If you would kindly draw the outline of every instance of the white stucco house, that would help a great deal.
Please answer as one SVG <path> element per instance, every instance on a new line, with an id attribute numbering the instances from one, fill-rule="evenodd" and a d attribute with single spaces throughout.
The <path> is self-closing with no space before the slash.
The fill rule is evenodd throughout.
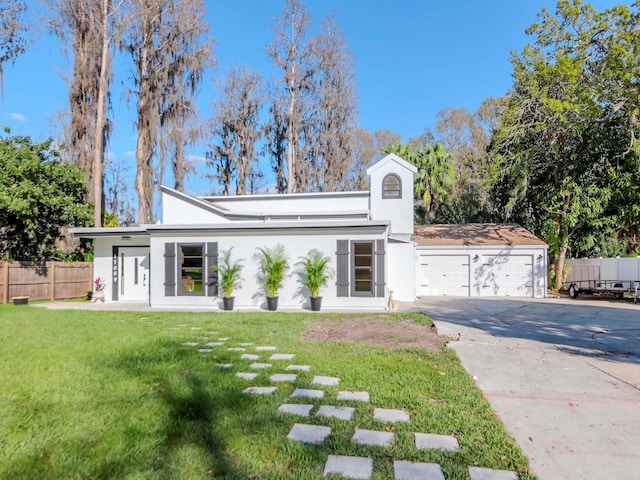
<path id="1" fill-rule="evenodd" d="M 447 247 L 431 241 L 423 227 L 413 227 L 413 181 L 417 168 L 391 153 L 368 169 L 371 191 L 237 196 L 197 197 L 162 187 L 162 218 L 159 224 L 112 228 L 77 228 L 72 231 L 77 237 L 94 239 L 94 276 L 106 278 L 105 299 L 111 302 L 145 302 L 153 307 L 200 308 L 220 309 L 222 303 L 217 285 L 217 274 L 210 268 L 217 263 L 220 253 L 233 247 L 233 256 L 244 261 L 242 286 L 234 291 L 236 309 L 265 308 L 266 300 L 258 281 L 257 248 L 284 245 L 292 267 L 279 294 L 279 308 L 309 308 L 309 301 L 301 287 L 294 264 L 314 247 L 329 256 L 335 276 L 321 292 L 323 309 L 351 309 L 384 310 L 388 308 L 391 294 L 394 301 L 414 301 L 417 295 L 454 295 L 477 296 L 491 295 L 544 296 L 546 289 L 546 245 L 521 227 L 511 226 L 512 239 L 504 239 L 503 244 L 473 245 L 453 239 Z M 512 241 L 520 235 L 527 239 L 524 243 Z M 491 282 L 505 287 L 485 288 Z M 474 232 L 480 236 L 482 227 L 478 226 Z"/>

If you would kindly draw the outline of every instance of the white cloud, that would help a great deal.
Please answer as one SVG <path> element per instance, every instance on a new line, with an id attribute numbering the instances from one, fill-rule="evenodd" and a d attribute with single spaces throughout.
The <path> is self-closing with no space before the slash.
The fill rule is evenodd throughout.
<path id="1" fill-rule="evenodd" d="M 11 113 L 10 116 L 13 120 L 16 120 L 22 122 L 26 122 L 26 116 L 20 113 Z"/>
<path id="2" fill-rule="evenodd" d="M 125 155 L 126 154 L 129 157 L 135 157 L 136 152 L 133 150 L 129 150 L 131 151 L 126 151 Z"/>

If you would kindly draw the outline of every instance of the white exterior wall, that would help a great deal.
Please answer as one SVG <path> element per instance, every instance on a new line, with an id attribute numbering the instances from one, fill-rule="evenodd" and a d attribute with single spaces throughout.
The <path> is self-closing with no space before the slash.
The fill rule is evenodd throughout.
<path id="1" fill-rule="evenodd" d="M 371 216 L 373 220 L 387 220 L 391 222 L 390 235 L 406 236 L 407 240 L 412 235 L 414 230 L 413 213 L 413 204 L 414 176 L 412 172 L 403 166 L 393 160 L 386 161 L 382 161 L 370 168 L 370 206 Z M 385 176 L 390 173 L 394 173 L 401 178 L 402 198 L 398 199 L 382 199 L 382 183 Z"/>
<path id="2" fill-rule="evenodd" d="M 533 262 L 533 298 L 545 298 L 547 290 L 547 247 L 543 246 L 537 247 L 515 246 L 493 247 L 433 247 L 417 246 L 415 253 L 415 263 L 417 267 L 420 262 L 420 255 L 469 255 L 470 282 L 469 297 L 478 297 L 483 296 L 483 283 L 484 274 L 482 260 L 483 256 L 504 255 L 531 255 Z M 420 268 L 415 268 L 415 285 L 419 285 Z M 478 254 L 478 261 L 473 259 Z"/>
<path id="3" fill-rule="evenodd" d="M 98 277 L 102 277 L 106 283 L 104 291 L 105 293 L 105 301 L 111 301 L 113 297 L 113 273 L 112 268 L 113 256 L 113 246 L 124 247 L 149 247 L 149 237 L 145 236 L 133 236 L 128 240 L 123 240 L 119 237 L 98 237 L 94 239 L 94 279 Z"/>
<path id="4" fill-rule="evenodd" d="M 212 224 L 229 223 L 228 219 L 193 205 L 172 195 L 162 192 L 162 223 L 174 225 L 205 224 Z"/>
<path id="5" fill-rule="evenodd" d="M 285 214 L 334 213 L 358 211 L 363 212 L 368 210 L 368 192 L 353 194 L 328 193 L 322 194 L 298 194 L 235 196 L 223 197 L 210 197 L 211 202 L 235 213 L 275 214 Z"/>
<path id="6" fill-rule="evenodd" d="M 415 290 L 416 282 L 414 282 L 416 261 L 415 260 L 415 245 L 412 243 L 395 243 L 389 242 L 387 245 L 386 266 L 387 276 L 387 290 L 393 292 L 392 297 L 394 301 L 410 302 L 415 300 Z"/>
<path id="7" fill-rule="evenodd" d="M 335 274 L 336 268 L 336 241 L 340 239 L 359 240 L 372 240 L 385 238 L 384 232 L 368 234 L 336 231 L 325 233 L 314 232 L 308 233 L 279 231 L 271 232 L 265 230 L 260 232 L 234 233 L 217 232 L 213 235 L 194 234 L 177 236 L 155 234 L 151 239 L 151 306 L 156 307 L 170 306 L 181 307 L 209 307 L 219 310 L 222 300 L 218 297 L 192 296 L 177 296 L 165 297 L 164 276 L 164 246 L 165 242 L 186 243 L 196 243 L 217 242 L 219 254 L 233 246 L 233 259 L 244 259 L 244 268 L 242 274 L 242 286 L 234 291 L 235 301 L 235 309 L 248 309 L 265 308 L 266 300 L 257 281 L 258 265 L 255 255 L 258 247 L 271 247 L 280 242 L 284 245 L 288 255 L 291 267 L 279 293 L 278 309 L 295 309 L 308 308 L 308 298 L 302 293 L 298 278 L 293 272 L 299 257 L 307 255 L 310 249 L 317 248 L 331 258 L 330 266 Z M 336 309 L 382 310 L 386 308 L 386 297 L 336 297 L 335 275 L 321 291 L 322 308 Z"/>

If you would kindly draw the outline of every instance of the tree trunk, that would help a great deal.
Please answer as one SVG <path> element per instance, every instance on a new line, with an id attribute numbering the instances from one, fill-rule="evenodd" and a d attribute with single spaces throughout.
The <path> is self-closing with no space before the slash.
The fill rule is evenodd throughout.
<path id="1" fill-rule="evenodd" d="M 560 290 L 562 286 L 562 279 L 565 262 L 566 258 L 566 254 L 568 249 L 568 241 L 564 240 L 559 246 L 559 250 L 554 263 L 556 273 L 555 278 L 555 283 L 554 287 L 556 291 Z"/>
<path id="2" fill-rule="evenodd" d="M 110 4 L 112 0 L 102 0 L 102 38 L 101 61 L 98 95 L 96 108 L 97 112 L 95 130 L 95 139 L 96 143 L 93 155 L 93 177 L 94 223 L 95 227 L 101 227 L 103 203 L 103 186 L 104 176 L 103 172 L 105 143 L 105 127 L 106 123 L 105 116 L 106 92 L 108 87 L 107 83 L 107 73 L 109 61 L 109 42 L 108 31 Z"/>

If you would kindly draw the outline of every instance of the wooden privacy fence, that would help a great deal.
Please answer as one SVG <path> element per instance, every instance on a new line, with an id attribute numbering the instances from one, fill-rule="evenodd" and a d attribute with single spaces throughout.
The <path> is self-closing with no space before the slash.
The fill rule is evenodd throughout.
<path id="1" fill-rule="evenodd" d="M 88 291 L 93 291 L 93 266 L 91 262 L 0 262 L 0 302 L 9 303 L 13 297 L 28 296 L 30 300 L 50 300 L 86 297 Z"/>

